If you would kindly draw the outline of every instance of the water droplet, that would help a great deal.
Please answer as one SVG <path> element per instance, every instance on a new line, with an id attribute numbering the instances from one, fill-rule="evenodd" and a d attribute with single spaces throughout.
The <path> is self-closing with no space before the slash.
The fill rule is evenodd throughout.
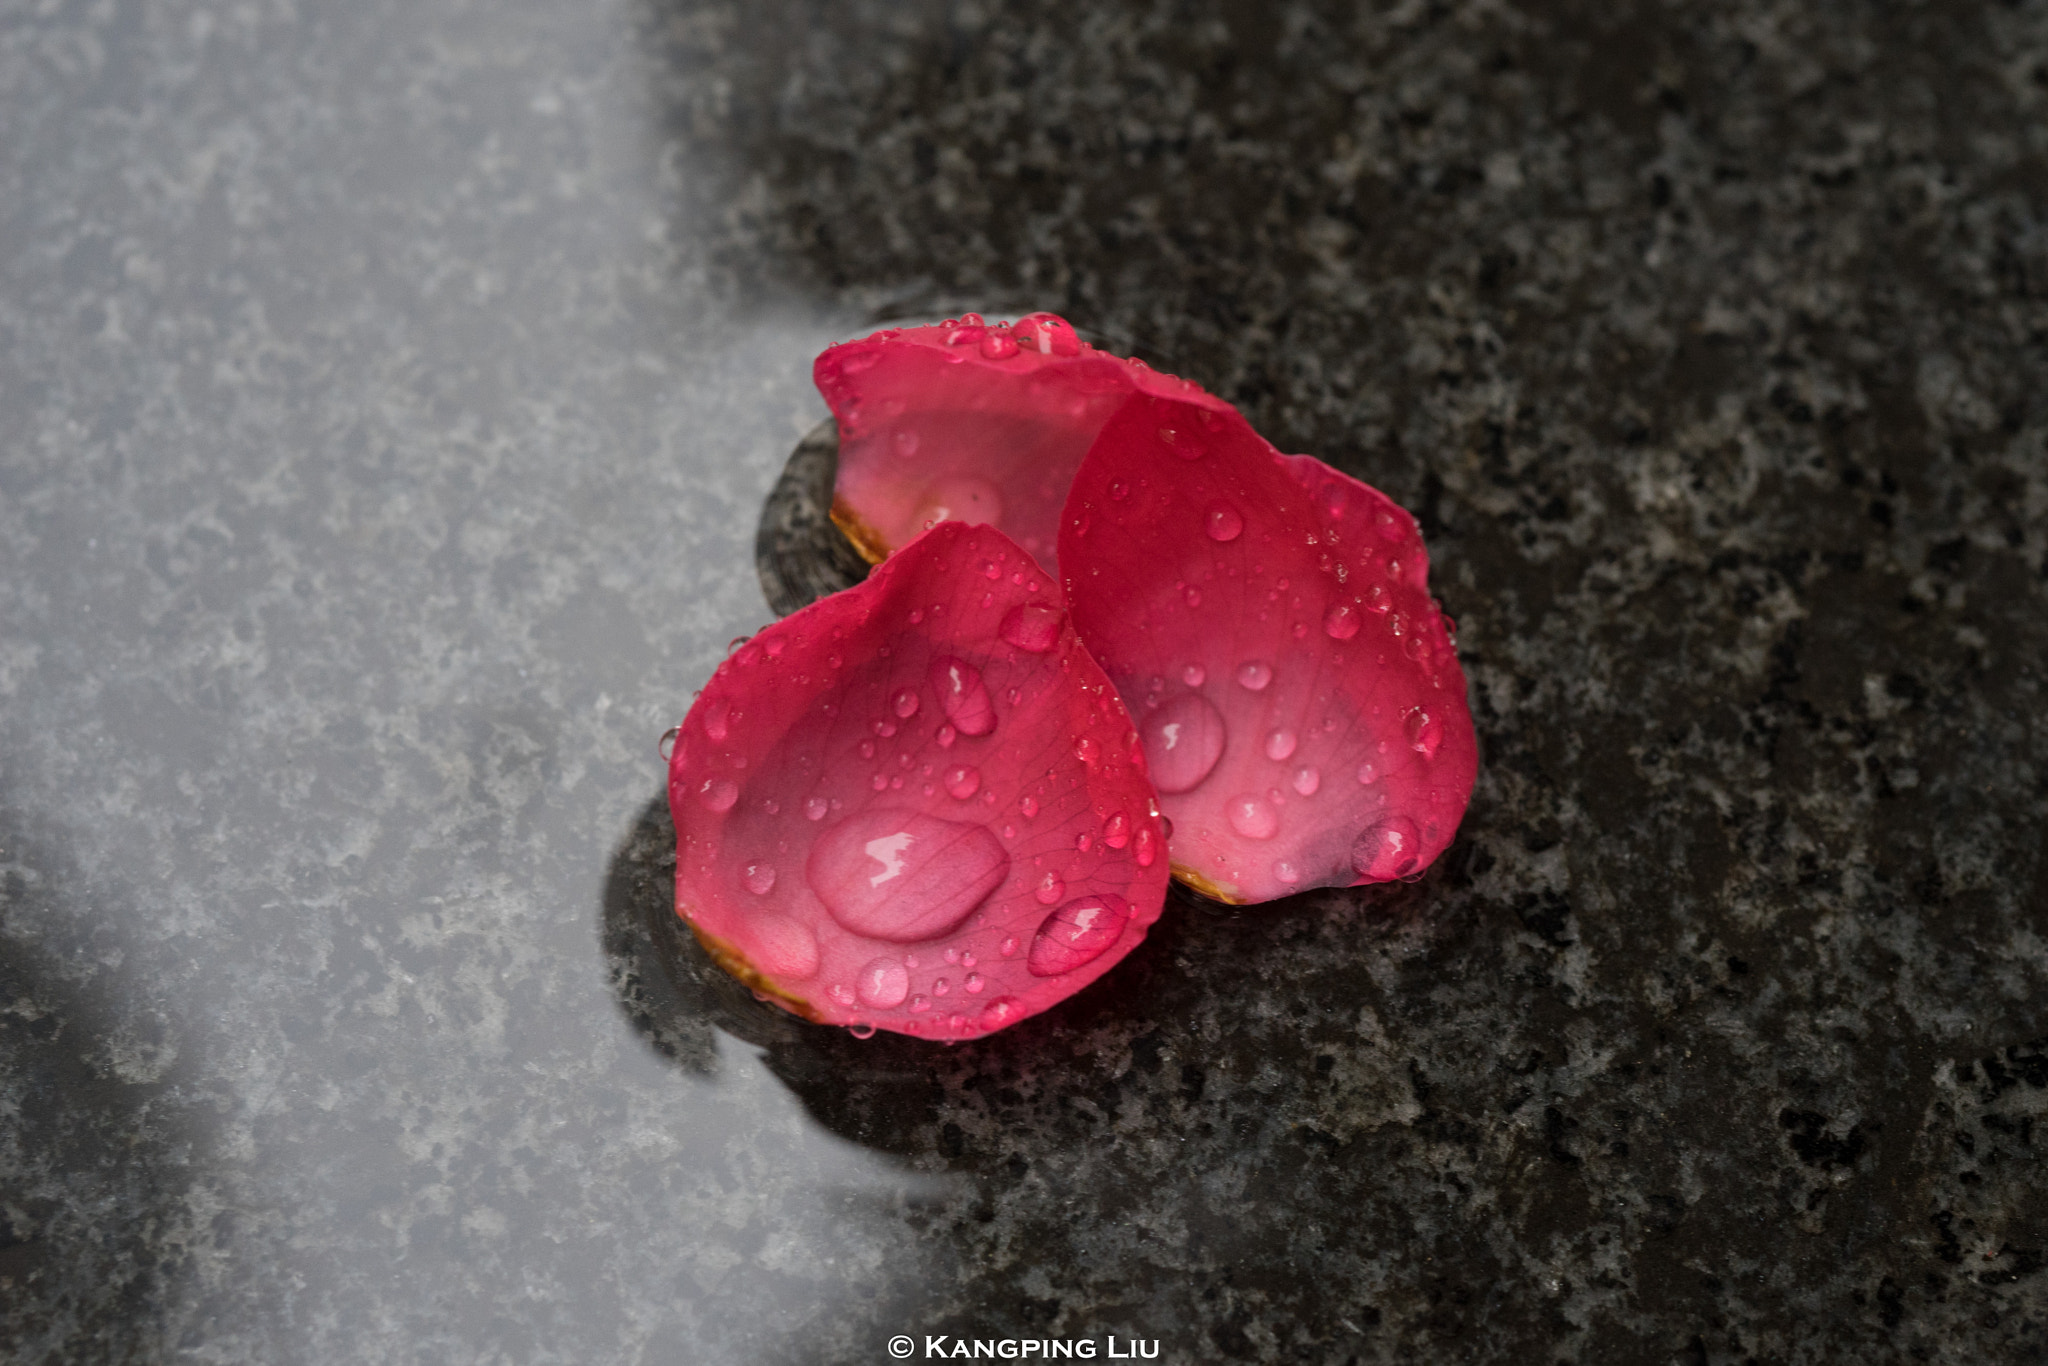
<path id="1" fill-rule="evenodd" d="M 764 896 L 771 892 L 775 884 L 777 875 L 774 866 L 764 862 L 748 863 L 743 869 L 741 881 L 746 890 L 757 896 Z"/>
<path id="2" fill-rule="evenodd" d="M 1240 835 L 1247 839 L 1262 840 L 1271 838 L 1278 830 L 1278 816 L 1268 801 L 1256 795 L 1244 794 L 1232 798 L 1227 804 L 1226 811 L 1229 824 Z"/>
<path id="3" fill-rule="evenodd" d="M 915 715 L 921 706 L 919 693 L 914 688 L 904 687 L 896 691 L 892 697 L 892 709 L 898 718 L 907 719 Z"/>
<path id="4" fill-rule="evenodd" d="M 806 880 L 838 924 L 856 933 L 892 942 L 912 943 L 945 935 L 966 919 L 1008 876 L 1010 857 L 997 838 L 981 825 L 950 821 L 907 810 L 877 809 L 858 813 L 824 831 L 812 845 L 805 871 Z"/>
<path id="5" fill-rule="evenodd" d="M 936 996 L 943 996 L 950 993 L 950 984 L 947 978 L 938 978 L 933 982 L 932 994 Z"/>
<path id="6" fill-rule="evenodd" d="M 981 354 L 990 360 L 1006 360 L 1018 354 L 1019 348 L 1016 338 L 1007 330 L 990 330 L 981 337 L 979 347 Z"/>
<path id="7" fill-rule="evenodd" d="M 1004 996 L 989 1002 L 983 1009 L 979 1018 L 983 1030 L 994 1031 L 1024 1017 L 1024 1009 L 1014 997 Z"/>
<path id="8" fill-rule="evenodd" d="M 1200 607 L 1203 600 L 1202 595 L 1199 590 L 1193 587 L 1189 587 L 1185 590 L 1183 595 L 1186 605 L 1191 609 Z"/>
<path id="9" fill-rule="evenodd" d="M 1046 653 L 1057 643 L 1063 615 L 1060 609 L 1040 603 L 1025 603 L 1012 608 L 1004 617 L 999 628 L 1000 637 L 1013 646 L 1031 653 Z"/>
<path id="10" fill-rule="evenodd" d="M 970 969 L 974 968 L 977 964 L 978 960 L 976 955 L 971 950 L 960 954 L 960 962 L 963 967 Z"/>
<path id="11" fill-rule="evenodd" d="M 1370 785 L 1377 781 L 1378 771 L 1375 765 L 1370 762 L 1363 762 L 1357 772 L 1357 780 L 1362 785 Z"/>
<path id="12" fill-rule="evenodd" d="M 874 1008 L 891 1008 L 901 1003 L 909 993 L 909 974 L 903 963 L 895 958 L 876 958 L 867 963 L 858 973 L 855 983 L 855 994 L 861 1004 Z"/>
<path id="13" fill-rule="evenodd" d="M 1175 455 L 1184 460 L 1192 461 L 1201 458 L 1206 452 L 1206 445 L 1196 434 L 1162 426 L 1158 431 L 1159 438 Z"/>
<path id="14" fill-rule="evenodd" d="M 1211 539 L 1220 543 L 1227 543 L 1236 539 L 1242 532 L 1244 524 L 1242 516 L 1233 506 L 1224 502 L 1218 502 L 1211 505 L 1207 511 L 1204 524 L 1206 532 Z"/>
<path id="15" fill-rule="evenodd" d="M 1251 691 L 1261 691 L 1269 685 L 1273 676 L 1273 670 L 1266 664 L 1259 661 L 1247 661 L 1240 665 L 1236 673 L 1236 680 L 1242 686 Z"/>
<path id="16" fill-rule="evenodd" d="M 893 738 L 898 732 L 897 726 L 891 721 L 884 719 L 871 723 L 871 729 L 876 736 L 883 738 Z"/>
<path id="17" fill-rule="evenodd" d="M 1214 768 L 1224 749 L 1226 731 L 1222 714 L 1199 693 L 1183 693 L 1166 702 L 1145 716 L 1140 733 L 1148 768 L 1159 791 L 1167 793 L 1187 792 L 1199 785 Z"/>
<path id="18" fill-rule="evenodd" d="M 1405 817 L 1395 816 L 1381 819 L 1366 829 L 1354 843 L 1351 854 L 1352 869 L 1363 879 L 1375 882 L 1396 880 L 1414 871 L 1419 861 L 1420 839 L 1415 823 Z"/>
<path id="19" fill-rule="evenodd" d="M 1290 730 L 1283 728 L 1275 730 L 1268 735 L 1265 745 L 1265 752 L 1268 758 L 1274 761 L 1284 761 L 1294 753 L 1298 743 L 1296 734 Z"/>
<path id="20" fill-rule="evenodd" d="M 812 821 L 822 820 L 828 811 L 828 805 L 825 799 L 821 797 L 812 797 L 805 801 L 803 811 L 806 818 Z"/>
<path id="21" fill-rule="evenodd" d="M 864 739 L 857 745 L 857 751 L 862 759 L 871 759 L 875 756 L 876 748 L 872 740 Z"/>
<path id="22" fill-rule="evenodd" d="M 872 776 L 870 785 L 873 791 L 880 792 L 886 790 L 890 784 L 888 775 L 878 772 Z"/>
<path id="23" fill-rule="evenodd" d="M 1129 918 L 1130 904 L 1118 895 L 1089 895 L 1065 903 L 1044 920 L 1035 934 L 1027 959 L 1027 968 L 1034 976 L 1051 977 L 1070 972 L 1094 960 L 1115 943 Z"/>
<path id="24" fill-rule="evenodd" d="M 1055 872 L 1047 871 L 1040 879 L 1033 890 L 1033 895 L 1041 904 L 1050 905 L 1058 901 L 1065 893 L 1065 883 Z"/>
<path id="25" fill-rule="evenodd" d="M 1423 708 L 1418 707 L 1410 710 L 1404 719 L 1404 731 L 1411 748 L 1428 759 L 1433 758 L 1442 742 L 1444 730 L 1442 723 Z"/>
<path id="26" fill-rule="evenodd" d="M 843 984 L 834 983 L 829 989 L 829 995 L 836 1001 L 842 1004 L 851 1005 L 855 999 L 852 990 Z"/>
<path id="27" fill-rule="evenodd" d="M 957 765 L 946 770 L 942 780 L 947 792 L 957 800 L 966 800 L 974 796 L 981 786 L 981 776 L 977 768 L 969 765 Z"/>
<path id="28" fill-rule="evenodd" d="M 727 738 L 731 707 L 729 700 L 721 697 L 708 699 L 704 704 L 704 732 L 712 741 L 723 741 Z"/>
<path id="29" fill-rule="evenodd" d="M 847 1026 L 850 1035 L 856 1039 L 864 1041 L 873 1038 L 877 1031 L 877 1027 L 871 1023 L 857 1022 Z"/>
<path id="30" fill-rule="evenodd" d="M 1283 885 L 1291 887 L 1298 885 L 1301 880 L 1300 873 L 1294 864 L 1285 860 L 1279 860 L 1273 866 L 1273 874 L 1276 880 Z"/>
<path id="31" fill-rule="evenodd" d="M 998 950 L 1000 955 L 1006 958 L 1014 956 L 1018 948 L 1018 941 L 1012 936 L 1006 936 L 999 945 Z"/>
<path id="32" fill-rule="evenodd" d="M 672 759 L 675 742 L 679 736 L 682 729 L 678 726 L 674 726 L 665 731 L 660 739 L 658 747 L 661 759 L 666 762 Z"/>
<path id="33" fill-rule="evenodd" d="M 724 812 L 731 809 L 738 800 L 738 786 L 731 779 L 714 778 L 703 781 L 696 791 L 701 805 L 714 812 Z"/>
<path id="34" fill-rule="evenodd" d="M 924 1013 L 930 1011 L 932 1003 L 929 997 L 921 994 L 910 997 L 909 1008 L 913 1013 Z"/>
<path id="35" fill-rule="evenodd" d="M 1184 668 L 1181 675 L 1185 684 L 1192 688 L 1201 686 L 1206 681 L 1206 671 L 1201 664 L 1190 664 Z"/>
<path id="36" fill-rule="evenodd" d="M 912 515 L 911 526 L 920 527 L 950 520 L 972 523 L 998 524 L 1001 520 L 1002 502 L 999 490 L 990 481 L 972 476 L 954 476 L 937 480 L 925 490 L 922 500 Z"/>
<path id="37" fill-rule="evenodd" d="M 1034 817 L 1040 809 L 1040 804 L 1034 796 L 1028 794 L 1019 801 L 1019 809 L 1021 813 L 1027 820 Z"/>
<path id="38" fill-rule="evenodd" d="M 1075 846 L 1077 851 L 1085 854 L 1093 848 L 1094 838 L 1090 833 L 1083 831 L 1075 837 Z"/>
<path id="39" fill-rule="evenodd" d="M 1103 841 L 1109 848 L 1121 850 L 1128 845 L 1130 838 L 1130 820 L 1124 812 L 1116 812 L 1109 816 L 1103 824 Z"/>
<path id="40" fill-rule="evenodd" d="M 950 723 L 962 734 L 977 736 L 988 734 L 996 727 L 996 713 L 980 672 L 972 665 L 954 656 L 940 656 L 930 665 L 929 680 Z"/>
<path id="41" fill-rule="evenodd" d="M 1355 605 L 1349 602 L 1341 601 L 1332 604 L 1326 612 L 1323 621 L 1323 628 L 1326 634 L 1336 640 L 1348 640 L 1356 635 L 1360 626 L 1360 617 Z"/>
<path id="42" fill-rule="evenodd" d="M 1151 867 L 1157 855 L 1157 840 L 1150 826 L 1140 826 L 1135 835 L 1133 849 L 1135 859 L 1140 867 Z"/>
<path id="43" fill-rule="evenodd" d="M 1128 483 L 1122 480 L 1113 480 L 1108 487 L 1109 497 L 1114 501 L 1123 501 L 1128 498 L 1130 491 Z"/>
<path id="44" fill-rule="evenodd" d="M 1092 737 L 1084 735 L 1077 740 L 1074 747 L 1075 757 L 1085 765 L 1092 768 L 1100 762 L 1101 754 L 1100 744 Z"/>
<path id="45" fill-rule="evenodd" d="M 1292 786 L 1299 795 L 1306 797 L 1314 795 L 1320 788 L 1320 771 L 1311 765 L 1297 770 L 1292 779 Z"/>
<path id="46" fill-rule="evenodd" d="M 936 743 L 942 748 L 950 748 L 957 738 L 958 733 L 952 725 L 942 725 L 934 736 Z"/>

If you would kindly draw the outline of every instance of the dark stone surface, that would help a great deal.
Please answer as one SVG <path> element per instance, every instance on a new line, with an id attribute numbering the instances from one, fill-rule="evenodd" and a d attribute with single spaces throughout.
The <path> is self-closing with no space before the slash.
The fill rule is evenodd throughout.
<path id="1" fill-rule="evenodd" d="M 214 5 L 0 4 L 0 1324 L 0 1356 L 23 1362 L 868 1362 L 893 1333 L 1150 1338 L 1180 1361 L 1978 1362 L 2048 1360 L 2048 714 L 2048 10 L 2039 4 L 1076 5 L 378 1 Z M 1185 902 L 1100 986 L 987 1042 L 950 1049 L 817 1030 L 762 1007 L 706 964 L 669 920 L 657 741 L 733 638 L 765 621 L 750 539 L 783 458 L 818 418 L 810 356 L 878 320 L 1041 307 L 1238 401 L 1280 446 L 1323 454 L 1417 510 L 1466 661 L 1485 759 L 1461 839 L 1421 883 L 1227 913 Z"/>

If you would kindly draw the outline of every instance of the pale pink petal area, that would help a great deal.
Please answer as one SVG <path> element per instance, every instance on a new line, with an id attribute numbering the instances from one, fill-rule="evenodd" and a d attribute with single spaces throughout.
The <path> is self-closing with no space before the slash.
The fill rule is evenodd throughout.
<path id="1" fill-rule="evenodd" d="M 1061 534 L 1060 557 L 1074 627 L 1119 687 L 1135 717 L 1169 824 L 1174 875 L 1206 894 L 1236 903 L 1261 902 L 1309 888 L 1414 878 L 1450 843 L 1470 797 L 1478 758 L 1464 680 L 1444 618 L 1427 591 L 1428 559 L 1413 518 L 1377 491 L 1306 456 L 1281 456 L 1235 412 L 1142 394 L 1111 418 L 1078 472 Z"/>
<path id="2" fill-rule="evenodd" d="M 946 522 L 913 541 L 859 585 L 816 602 L 756 635 L 721 664 L 677 733 L 668 789 L 678 835 L 677 908 L 717 961 L 766 997 L 811 1020 L 951 1040 L 974 1038 L 1041 1011 L 1091 983 L 1137 945 L 1160 912 L 1168 875 L 1163 834 L 1138 740 L 1119 696 L 1076 637 L 1055 583 L 1018 545 L 988 526 Z"/>
<path id="3" fill-rule="evenodd" d="M 1013 324 L 988 325 L 976 316 L 941 326 L 892 329 L 824 351 L 814 365 L 814 379 L 837 420 L 840 444 L 833 517 L 869 562 L 878 562 L 936 522 L 950 519 L 997 526 L 1051 571 L 1055 566 L 1058 522 L 1074 472 L 1101 426 L 1135 392 L 1170 394 L 1200 405 L 1225 406 L 1182 381 L 1090 347 L 1060 317 L 1036 313 Z"/>

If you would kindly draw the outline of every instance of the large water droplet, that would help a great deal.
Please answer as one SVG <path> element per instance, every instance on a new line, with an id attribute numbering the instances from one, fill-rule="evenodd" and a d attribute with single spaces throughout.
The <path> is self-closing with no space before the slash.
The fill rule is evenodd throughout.
<path id="1" fill-rule="evenodd" d="M 1033 894 L 1041 904 L 1050 905 L 1060 900 L 1066 890 L 1064 881 L 1054 872 L 1048 870 L 1034 887 Z"/>
<path id="2" fill-rule="evenodd" d="M 1348 640 L 1356 635 L 1360 627 L 1360 616 L 1354 604 L 1345 600 L 1331 604 L 1324 616 L 1323 627 L 1326 634 L 1336 640 Z"/>
<path id="3" fill-rule="evenodd" d="M 1199 693 L 1177 695 L 1147 715 L 1140 732 L 1150 774 L 1159 792 L 1178 793 L 1192 790 L 1208 776 L 1222 754 L 1227 734 L 1221 713 Z"/>
<path id="4" fill-rule="evenodd" d="M 877 939 L 908 943 L 939 937 L 959 926 L 1007 877 L 1011 859 L 999 840 L 982 825 L 944 820 L 913 811 L 880 809 L 859 813 L 825 830 L 814 842 L 805 869 L 806 879 L 835 921 L 847 929 Z"/>
<path id="5" fill-rule="evenodd" d="M 1210 506 L 1205 514 L 1204 529 L 1211 539 L 1220 543 L 1227 543 L 1236 539 L 1242 532 L 1244 524 L 1242 516 L 1232 505 L 1218 501 Z"/>
<path id="6" fill-rule="evenodd" d="M 875 1008 L 891 1008 L 901 1003 L 909 993 L 909 974 L 903 963 L 895 958 L 876 958 L 865 965 L 858 973 L 855 983 L 855 994 L 861 1004 Z"/>
<path id="7" fill-rule="evenodd" d="M 701 805 L 714 812 L 725 812 L 734 806 L 738 798 L 738 786 L 733 780 L 722 778 L 705 779 L 697 788 L 697 795 Z"/>
<path id="8" fill-rule="evenodd" d="M 995 485 L 986 480 L 970 476 L 954 476 L 937 481 L 926 489 L 923 499 L 912 515 L 911 526 L 919 529 L 927 524 L 953 520 L 971 523 L 1000 523 L 1002 508 L 1001 496 Z"/>
<path id="9" fill-rule="evenodd" d="M 921 706 L 919 693 L 914 688 L 904 687 L 896 691 L 892 697 L 892 709 L 898 718 L 907 719 L 915 715 Z M 893 734 L 893 727 L 889 733 Z"/>
<path id="10" fill-rule="evenodd" d="M 1281 728 L 1271 732 L 1266 739 L 1265 752 L 1268 758 L 1275 761 L 1284 761 L 1294 753 L 1298 743 L 1296 734 L 1289 729 Z"/>
<path id="11" fill-rule="evenodd" d="M 1410 748 L 1428 758 L 1433 758 L 1443 739 L 1444 729 L 1442 723 L 1425 709 L 1419 707 L 1411 710 L 1404 719 L 1404 729 Z"/>
<path id="12" fill-rule="evenodd" d="M 1057 641 L 1063 614 L 1058 608 L 1039 603 L 1025 603 L 1012 608 L 1004 617 L 999 628 L 1000 637 L 1013 646 L 1031 653 L 1043 653 L 1050 650 Z"/>
<path id="13" fill-rule="evenodd" d="M 1082 896 L 1061 906 L 1042 922 L 1033 940 L 1027 958 L 1027 968 L 1034 976 L 1051 977 L 1070 972 L 1099 957 L 1118 940 L 1131 912 L 1127 900 L 1112 894 Z"/>
<path id="14" fill-rule="evenodd" d="M 1248 839 L 1263 840 L 1271 838 L 1278 830 L 1278 817 L 1268 800 L 1255 795 L 1243 794 L 1232 798 L 1227 804 L 1226 811 L 1229 824 L 1241 836 Z"/>
<path id="15" fill-rule="evenodd" d="M 980 672 L 972 665 L 954 656 L 941 656 L 933 661 L 929 671 L 929 682 L 939 697 L 944 714 L 959 733 L 971 736 L 986 735 L 996 727 L 996 713 Z"/>
<path id="16" fill-rule="evenodd" d="M 974 796 L 981 786 L 981 776 L 978 769 L 970 765 L 957 765 L 946 770 L 942 780 L 949 794 L 959 800 L 966 800 Z"/>
<path id="17" fill-rule="evenodd" d="M 740 932 L 741 946 L 751 964 L 768 975 L 788 981 L 804 980 L 815 974 L 821 961 L 819 947 L 812 930 L 787 916 L 776 913 L 751 917 Z"/>
<path id="18" fill-rule="evenodd" d="M 743 886 L 751 893 L 758 896 L 764 896 L 771 892 L 775 884 L 777 875 L 775 868 L 770 864 L 758 861 L 743 866 L 741 881 Z"/>
<path id="19" fill-rule="evenodd" d="M 1272 680 L 1273 672 L 1270 666 L 1260 661 L 1246 661 L 1240 665 L 1236 673 L 1237 683 L 1251 691 L 1262 691 Z"/>
<path id="20" fill-rule="evenodd" d="M 1419 860 L 1420 838 L 1415 822 L 1405 817 L 1393 816 L 1376 821 L 1357 837 L 1351 852 L 1351 863 L 1354 871 L 1362 878 L 1374 882 L 1395 880 L 1415 870 Z"/>

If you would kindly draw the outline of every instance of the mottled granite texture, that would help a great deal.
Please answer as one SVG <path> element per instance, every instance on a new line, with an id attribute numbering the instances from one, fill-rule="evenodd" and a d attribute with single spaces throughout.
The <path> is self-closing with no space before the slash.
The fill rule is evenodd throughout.
<path id="1" fill-rule="evenodd" d="M 2010 1362 L 2048 1359 L 2048 733 L 2048 6 L 2031 3 L 933 5 L 891 0 L 0 2 L 0 1356 L 12 1361 L 871 1363 L 891 1332 L 1148 1337 L 1173 1361 Z M 750 552 L 762 498 L 821 406 L 806 384 L 810 355 L 882 318 L 1043 306 L 1239 401 L 1282 447 L 1320 452 L 1418 510 L 1466 653 L 1485 764 L 1462 839 L 1421 883 L 1231 914 L 1185 905 L 1100 987 L 987 1043 L 947 1050 L 803 1027 L 714 975 L 668 920 L 656 741 L 734 637 L 767 619 Z"/>

